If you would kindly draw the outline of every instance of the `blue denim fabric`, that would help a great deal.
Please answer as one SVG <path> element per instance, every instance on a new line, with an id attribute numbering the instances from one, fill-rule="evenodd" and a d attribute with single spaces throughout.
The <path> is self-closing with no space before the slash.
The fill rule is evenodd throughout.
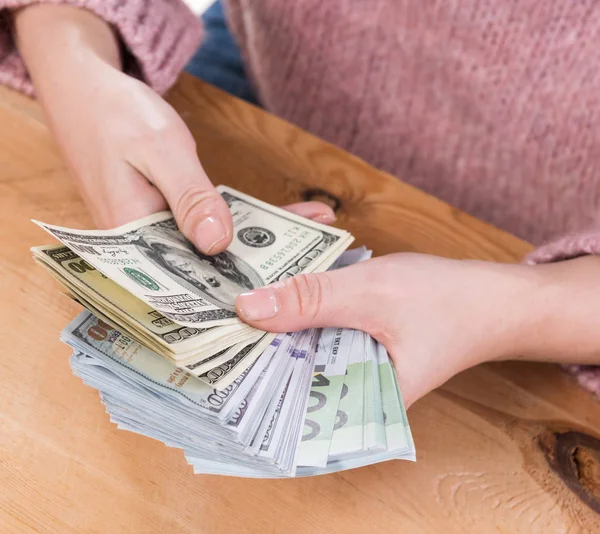
<path id="1" fill-rule="evenodd" d="M 231 94 L 254 104 L 260 105 L 246 77 L 240 51 L 231 34 L 226 24 L 224 11 L 221 1 L 217 0 L 201 17 L 204 25 L 204 38 L 200 46 L 186 67 L 185 71 Z"/>

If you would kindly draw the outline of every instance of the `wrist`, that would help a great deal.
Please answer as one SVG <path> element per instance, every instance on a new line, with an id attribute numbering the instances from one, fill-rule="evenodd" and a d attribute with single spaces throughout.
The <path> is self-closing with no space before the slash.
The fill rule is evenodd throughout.
<path id="1" fill-rule="evenodd" d="M 87 79 L 104 68 L 121 69 L 121 56 L 118 38 L 109 24 L 91 12 L 84 9 L 62 5 L 35 4 L 18 10 L 13 13 L 16 42 L 38 93 L 51 93 L 64 90 Z"/>
<path id="2" fill-rule="evenodd" d="M 463 304 L 468 314 L 460 319 L 460 324 L 464 325 L 466 342 L 464 353 L 467 367 L 490 361 L 513 359 L 519 356 L 525 349 L 526 334 L 532 329 L 532 297 L 538 290 L 538 286 L 542 283 L 531 266 L 495 263 L 466 260 L 472 270 L 467 280 L 464 294 L 470 296 Z"/>
<path id="3" fill-rule="evenodd" d="M 569 363 L 589 363 L 600 364 L 600 330 L 597 319 L 600 315 L 600 256 L 587 256 L 581 258 L 549 264 L 530 266 L 520 265 L 506 266 L 508 275 L 503 289 L 506 293 L 498 320 L 502 322 L 497 349 L 492 352 L 492 360 L 517 359 Z"/>

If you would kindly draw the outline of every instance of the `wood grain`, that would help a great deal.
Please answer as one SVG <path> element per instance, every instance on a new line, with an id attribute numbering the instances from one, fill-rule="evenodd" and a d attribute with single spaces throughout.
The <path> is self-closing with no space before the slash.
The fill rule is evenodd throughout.
<path id="1" fill-rule="evenodd" d="M 418 451 L 418 463 L 394 462 L 312 479 L 277 481 L 249 480 L 193 475 L 181 452 L 140 436 L 116 430 L 107 417 L 96 393 L 71 375 L 68 363 L 69 349 L 58 341 L 58 334 L 79 308 L 58 295 L 58 287 L 30 260 L 29 246 L 47 242 L 46 234 L 29 222 L 30 217 L 74 227 L 90 227 L 91 221 L 56 150 L 36 103 L 0 88 L 0 420 L 0 532 L 97 533 L 339 532 L 549 533 L 600 532 L 600 404 L 553 365 L 505 363 L 481 366 L 458 376 L 414 405 L 409 414 Z M 530 246 L 408 186 L 284 122 L 184 75 L 168 97 L 194 133 L 202 162 L 214 182 L 227 184 L 276 204 L 318 197 L 336 206 L 340 223 L 379 254 L 398 251 L 418 251 L 459 258 L 517 262 Z"/>

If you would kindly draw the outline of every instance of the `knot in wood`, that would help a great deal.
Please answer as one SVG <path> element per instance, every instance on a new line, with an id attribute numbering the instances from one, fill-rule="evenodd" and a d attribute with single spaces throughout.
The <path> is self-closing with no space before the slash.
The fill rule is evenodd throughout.
<path id="1" fill-rule="evenodd" d="M 304 201 L 318 201 L 328 205 L 336 212 L 338 211 L 341 206 L 341 200 L 336 196 L 322 189 L 314 188 L 303 191 L 302 196 Z"/>
<path id="2" fill-rule="evenodd" d="M 588 506 L 600 514 L 600 440 L 584 433 L 573 431 L 561 433 L 554 433 L 555 443 L 552 462 L 555 469 L 570 489 L 576 493 Z"/>

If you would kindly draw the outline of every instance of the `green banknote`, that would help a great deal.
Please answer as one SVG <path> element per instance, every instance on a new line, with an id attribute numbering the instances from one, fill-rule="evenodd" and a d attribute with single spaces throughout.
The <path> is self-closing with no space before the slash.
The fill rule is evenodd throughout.
<path id="1" fill-rule="evenodd" d="M 382 397 L 377 352 L 380 345 L 370 336 L 361 332 L 365 337 L 366 358 L 367 360 L 365 367 L 365 397 L 363 423 L 363 449 L 368 450 L 386 450 L 386 434 L 384 424 L 384 416 L 381 403 Z"/>
<path id="2" fill-rule="evenodd" d="M 326 467 L 331 441 L 338 412 L 338 408 L 344 383 L 348 360 L 353 338 L 356 334 L 355 330 L 329 328 L 322 331 L 317 350 L 314 374 L 309 397 L 309 403 L 304 424 L 304 430 L 296 460 L 297 465 L 321 467 Z"/>
<path id="3" fill-rule="evenodd" d="M 329 459 L 338 457 L 361 450 L 363 446 L 363 421 L 364 399 L 365 369 L 365 336 L 357 333 L 353 338 L 348 355 L 348 365 L 342 390 L 329 452 Z"/>
<path id="4" fill-rule="evenodd" d="M 383 345 L 378 344 L 377 351 L 377 357 L 382 399 L 382 406 L 384 414 L 387 449 L 390 451 L 410 448 L 414 448 L 406 414 L 401 395 L 398 385 L 395 371 L 392 366 L 388 354 Z"/>

